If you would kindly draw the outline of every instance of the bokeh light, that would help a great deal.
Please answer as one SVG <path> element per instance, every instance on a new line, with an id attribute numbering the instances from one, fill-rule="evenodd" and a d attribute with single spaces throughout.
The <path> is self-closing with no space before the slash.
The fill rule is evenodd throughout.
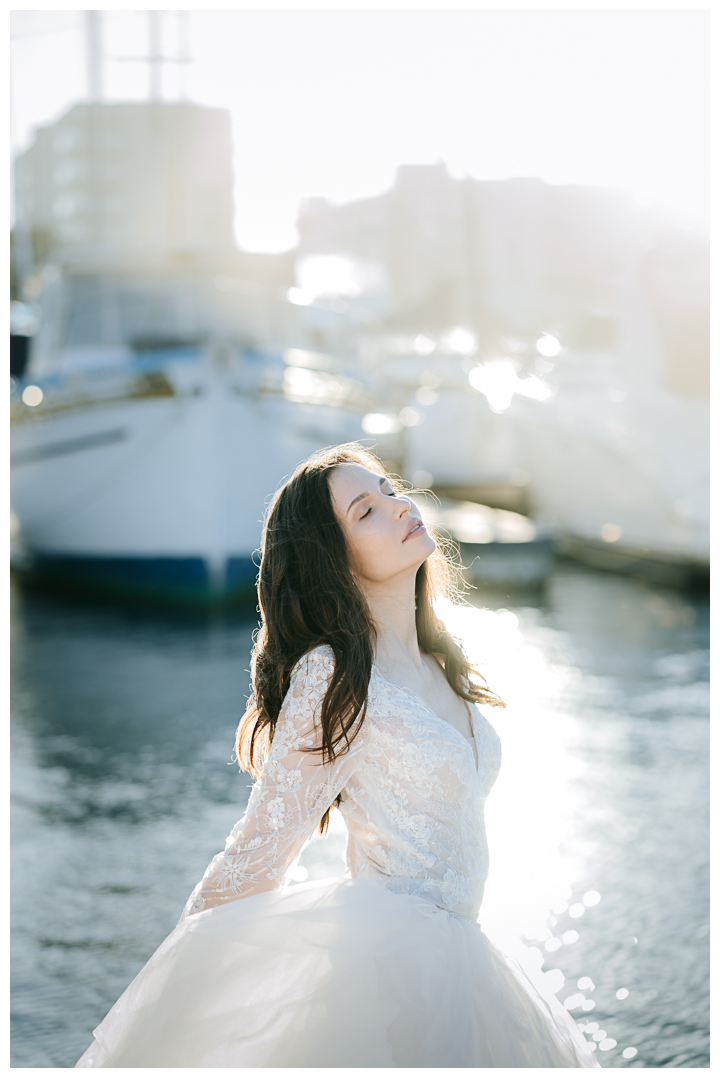
<path id="1" fill-rule="evenodd" d="M 41 404 L 44 396 L 41 388 L 34 385 L 29 385 L 24 388 L 21 396 L 24 404 L 31 407 L 35 407 Z"/>
<path id="2" fill-rule="evenodd" d="M 546 334 L 537 340 L 536 345 L 537 351 L 544 357 L 555 357 L 563 350 L 560 342 L 554 335 Z"/>

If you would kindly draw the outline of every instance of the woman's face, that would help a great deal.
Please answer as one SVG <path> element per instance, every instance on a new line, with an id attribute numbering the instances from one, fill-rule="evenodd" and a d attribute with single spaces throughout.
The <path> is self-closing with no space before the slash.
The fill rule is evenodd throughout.
<path id="1" fill-rule="evenodd" d="M 342 464 L 333 469 L 328 480 L 337 518 L 347 538 L 351 569 L 360 580 L 377 583 L 386 581 L 403 572 L 415 571 L 437 546 L 423 524 L 419 508 L 409 497 L 395 494 L 391 482 L 385 477 L 358 464 Z"/>

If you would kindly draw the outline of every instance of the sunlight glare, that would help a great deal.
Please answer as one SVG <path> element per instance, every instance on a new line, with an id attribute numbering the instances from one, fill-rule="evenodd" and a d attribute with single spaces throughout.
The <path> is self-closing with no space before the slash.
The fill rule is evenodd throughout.
<path id="1" fill-rule="evenodd" d="M 441 348 L 444 352 L 459 355 L 466 356 L 475 352 L 477 348 L 477 339 L 475 334 L 471 331 L 462 327 L 456 327 L 442 335 L 440 343 Z"/>
<path id="2" fill-rule="evenodd" d="M 314 294 L 306 290 L 295 287 L 290 287 L 287 292 L 287 298 L 290 303 L 299 306 L 308 306 L 312 304 L 315 298 Z"/>
<path id="3" fill-rule="evenodd" d="M 516 393 L 527 398 L 540 401 L 546 401 L 554 397 L 557 391 L 555 387 L 550 386 L 537 376 L 532 374 L 525 378 L 518 377 L 518 362 L 508 357 L 491 360 L 473 367 L 467 376 L 472 387 L 482 393 L 487 399 L 492 411 L 499 413 L 504 411 L 511 405 L 513 397 Z"/>
<path id="4" fill-rule="evenodd" d="M 369 413 L 362 418 L 362 427 L 365 432 L 369 434 L 393 434 L 402 430 L 403 425 L 401 420 L 393 414 Z"/>
<path id="5" fill-rule="evenodd" d="M 365 290 L 363 267 L 353 259 L 335 255 L 309 255 L 298 259 L 296 266 L 296 275 L 299 288 L 316 297 L 346 296 L 351 297 L 361 295 Z"/>
<path id="6" fill-rule="evenodd" d="M 419 334 L 414 338 L 413 347 L 416 352 L 421 355 L 428 355 L 435 350 L 436 344 L 433 339 L 423 334 Z"/>
<path id="7" fill-rule="evenodd" d="M 470 372 L 468 377 L 471 385 L 486 397 L 492 411 L 499 413 L 505 411 L 510 405 L 519 381 L 516 372 L 516 363 L 509 359 L 497 359 L 475 366 Z"/>
<path id="8" fill-rule="evenodd" d="M 554 335 L 546 334 L 537 340 L 536 345 L 536 349 L 542 356 L 550 358 L 558 355 L 562 349 L 560 342 Z"/>
<path id="9" fill-rule="evenodd" d="M 556 705 L 560 694 L 574 676 L 571 668 L 526 639 L 519 616 L 513 611 L 481 609 L 443 599 L 435 607 L 452 634 L 462 641 L 471 662 L 479 668 L 491 687 L 508 704 L 505 710 L 482 709 L 502 738 L 504 764 L 487 805 L 486 816 L 491 867 L 482 910 L 482 924 L 505 948 L 517 950 L 518 937 L 542 944 L 546 954 L 560 949 L 564 943 L 547 929 L 551 910 L 567 911 L 577 867 L 571 861 L 560 857 L 560 848 L 572 826 L 577 788 L 573 785 L 579 767 L 569 745 L 577 724 Z"/>
<path id="10" fill-rule="evenodd" d="M 565 1008 L 570 1011 L 579 1008 L 583 1005 L 585 998 L 581 992 L 577 994 L 574 994 L 564 999 L 563 1003 Z M 586 1032 L 587 1028 L 585 1028 Z"/>
<path id="11" fill-rule="evenodd" d="M 516 385 L 516 392 L 522 396 L 539 401 L 546 401 L 555 395 L 556 390 L 550 386 L 537 376 L 531 374 L 526 379 L 518 379 Z"/>

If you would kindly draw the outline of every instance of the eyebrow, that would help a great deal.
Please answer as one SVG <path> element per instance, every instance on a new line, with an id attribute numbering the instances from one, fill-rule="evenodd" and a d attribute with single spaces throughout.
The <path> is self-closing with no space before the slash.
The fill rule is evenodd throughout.
<path id="1" fill-rule="evenodd" d="M 354 505 L 361 500 L 366 497 L 371 493 L 365 492 L 360 494 L 353 499 L 349 505 L 346 512 L 348 514 Z"/>
<path id="2" fill-rule="evenodd" d="M 369 495 L 371 493 L 366 491 L 356 496 L 351 502 L 347 508 L 346 514 L 348 514 L 354 505 L 361 500 Z M 385 481 L 389 482 L 387 477 L 378 477 L 378 490 Z"/>

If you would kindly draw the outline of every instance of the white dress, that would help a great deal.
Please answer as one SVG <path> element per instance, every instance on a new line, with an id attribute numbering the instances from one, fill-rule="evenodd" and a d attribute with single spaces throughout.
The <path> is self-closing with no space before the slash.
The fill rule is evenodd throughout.
<path id="1" fill-rule="evenodd" d="M 349 749 L 328 766 L 307 749 L 315 744 L 314 722 L 333 670 L 333 651 L 321 646 L 296 665 L 261 779 L 254 785 L 247 810 L 193 892 L 178 924 L 97 1028 L 94 1041 L 76 1065 L 83 1068 L 322 1067 L 599 1067 L 569 1013 L 546 991 L 540 990 L 485 937 L 477 922 L 488 866 L 483 804 L 500 766 L 499 736 L 475 706 L 471 710 L 478 765 L 471 744 L 454 727 L 431 712 L 416 694 L 389 682 L 373 668 L 366 721 Z M 348 878 L 283 886 L 285 872 L 315 831 L 322 815 L 341 792 L 340 808 L 348 828 Z"/>

